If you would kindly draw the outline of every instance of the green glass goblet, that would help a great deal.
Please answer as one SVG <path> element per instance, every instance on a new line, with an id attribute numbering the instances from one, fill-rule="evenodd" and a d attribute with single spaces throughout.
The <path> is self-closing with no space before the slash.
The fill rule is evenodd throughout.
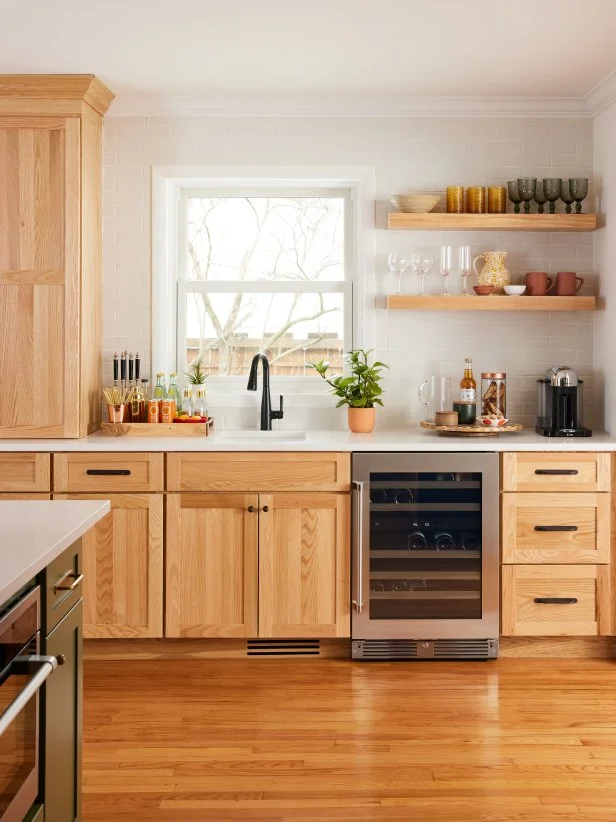
<path id="1" fill-rule="evenodd" d="M 571 195 L 569 182 L 566 180 L 561 180 L 561 191 L 560 198 L 566 206 L 565 211 L 568 214 L 570 214 L 572 210 L 571 205 L 574 201 L 574 199 Z"/>
<path id="2" fill-rule="evenodd" d="M 549 201 L 549 214 L 555 214 L 555 203 L 560 198 L 561 178 L 543 178 L 543 191 L 547 201 Z"/>
<path id="3" fill-rule="evenodd" d="M 534 199 L 536 188 L 537 178 L 517 178 L 518 192 L 524 203 L 524 213 L 530 213 L 530 202 Z"/>
<path id="4" fill-rule="evenodd" d="M 542 214 L 544 213 L 544 205 L 547 200 L 544 193 L 542 181 L 538 181 L 537 184 L 534 199 L 538 206 L 537 213 Z"/>
<path id="5" fill-rule="evenodd" d="M 522 202 L 522 198 L 519 193 L 518 186 L 518 180 L 512 181 L 507 181 L 508 195 L 509 199 L 514 205 L 514 211 L 516 214 L 520 213 L 520 203 Z"/>
<path id="6" fill-rule="evenodd" d="M 571 196 L 576 202 L 576 212 L 577 214 L 581 213 L 582 207 L 582 202 L 586 197 L 588 193 L 588 178 L 569 178 L 569 188 Z"/>

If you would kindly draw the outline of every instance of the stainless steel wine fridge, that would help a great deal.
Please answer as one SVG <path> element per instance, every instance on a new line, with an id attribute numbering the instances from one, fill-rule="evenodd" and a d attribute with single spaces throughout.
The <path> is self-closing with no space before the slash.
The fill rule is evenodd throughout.
<path id="1" fill-rule="evenodd" d="M 353 490 L 352 657 L 359 660 L 396 659 L 490 659 L 498 656 L 499 616 L 499 459 L 496 453 L 465 453 L 353 453 Z"/>

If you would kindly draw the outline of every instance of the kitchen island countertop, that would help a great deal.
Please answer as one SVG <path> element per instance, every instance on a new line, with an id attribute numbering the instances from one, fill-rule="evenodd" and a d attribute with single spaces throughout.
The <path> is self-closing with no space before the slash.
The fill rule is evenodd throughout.
<path id="1" fill-rule="evenodd" d="M 66 549 L 84 534 L 110 511 L 110 501 L 47 501 L 18 500 L 0 502 L 0 606 L 9 599 Z"/>
<path id="2" fill-rule="evenodd" d="M 308 430 L 305 439 L 280 441 L 240 440 L 226 438 L 219 430 L 207 437 L 108 437 L 99 432 L 83 438 L 59 440 L 29 439 L 0 440 L 0 452 L 197 452 L 220 451 L 247 452 L 352 451 L 435 452 L 531 451 L 563 452 L 616 451 L 616 436 L 599 432 L 588 438 L 552 438 L 540 436 L 531 430 L 491 437 L 461 437 L 441 436 L 411 424 L 407 429 L 376 431 L 370 434 L 354 434 L 346 430 Z"/>

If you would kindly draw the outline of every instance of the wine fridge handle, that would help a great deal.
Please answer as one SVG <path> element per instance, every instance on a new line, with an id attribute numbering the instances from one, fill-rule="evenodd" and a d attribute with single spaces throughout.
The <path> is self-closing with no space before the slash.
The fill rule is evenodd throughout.
<path id="1" fill-rule="evenodd" d="M 363 495 L 364 483 L 353 481 L 353 490 L 355 517 L 355 526 L 353 530 L 353 560 L 355 571 L 355 579 L 356 585 L 355 598 L 351 601 L 357 613 L 361 614 L 363 609 L 363 510 L 364 500 Z"/>

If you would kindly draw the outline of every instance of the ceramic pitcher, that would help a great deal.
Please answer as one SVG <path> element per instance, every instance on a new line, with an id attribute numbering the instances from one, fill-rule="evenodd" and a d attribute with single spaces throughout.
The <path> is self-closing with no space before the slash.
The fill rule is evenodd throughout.
<path id="1" fill-rule="evenodd" d="M 475 257 L 473 264 L 473 268 L 478 277 L 478 281 L 480 285 L 493 285 L 495 288 L 495 292 L 502 292 L 504 286 L 510 284 L 511 281 L 509 271 L 504 263 L 508 252 L 502 251 L 488 251 Z M 482 259 L 485 261 L 481 271 L 477 271 L 477 261 Z"/>

